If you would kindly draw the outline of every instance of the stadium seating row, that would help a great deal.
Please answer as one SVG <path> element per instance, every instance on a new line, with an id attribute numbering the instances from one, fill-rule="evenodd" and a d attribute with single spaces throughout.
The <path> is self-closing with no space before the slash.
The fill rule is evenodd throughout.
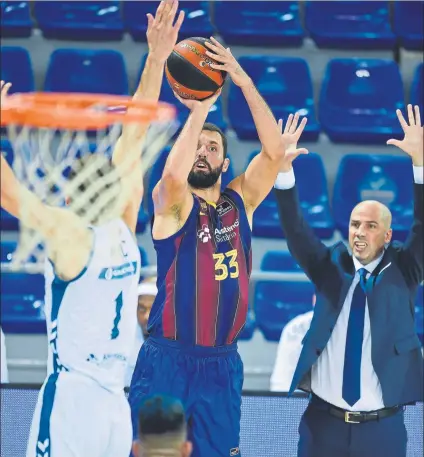
<path id="1" fill-rule="evenodd" d="M 391 137 L 400 138 L 402 132 L 394 110 L 404 107 L 405 99 L 402 80 L 398 66 L 394 61 L 381 59 L 333 59 L 329 61 L 324 76 L 319 99 L 317 116 L 315 112 L 313 88 L 308 64 L 304 59 L 269 56 L 244 56 L 238 60 L 249 74 L 273 111 L 276 117 L 286 119 L 289 113 L 297 112 L 308 117 L 308 123 L 302 137 L 303 141 L 316 141 L 321 131 L 325 132 L 332 141 L 340 143 L 383 144 Z M 82 92 L 127 95 L 131 92 L 123 56 L 118 52 L 109 50 L 56 49 L 51 55 L 45 78 L 44 90 L 48 92 Z M 23 47 L 1 47 L 1 79 L 13 82 L 11 93 L 34 91 L 34 79 L 30 56 Z M 230 123 L 240 140 L 258 140 L 253 120 L 241 90 L 231 83 L 228 101 L 228 115 Z M 423 105 L 423 63 L 416 69 L 409 99 L 412 103 Z M 210 110 L 208 119 L 225 130 L 227 126 L 223 116 L 221 98 Z M 164 79 L 160 99 L 174 104 L 175 98 L 168 83 Z M 184 123 L 188 115 L 188 109 L 178 103 L 178 121 Z M 146 56 L 143 56 L 140 67 L 140 75 L 144 67 Z"/>
<path id="2" fill-rule="evenodd" d="M 251 338 L 255 329 L 257 327 L 268 341 L 278 341 L 283 328 L 288 322 L 299 314 L 307 312 L 311 309 L 312 296 L 314 292 L 313 285 L 309 282 L 283 281 L 276 282 L 258 281 L 255 286 L 253 302 L 246 325 L 241 334 L 241 338 L 246 340 Z M 1 276 L 2 298 L 1 318 L 4 331 L 11 333 L 36 333 L 45 332 L 45 324 L 43 316 L 44 278 L 42 274 L 8 273 L 3 272 Z M 262 258 L 261 270 L 266 271 L 301 272 L 300 268 L 287 251 L 270 251 Z M 415 306 L 416 318 L 416 331 L 423 342 L 423 286 L 421 286 L 417 294 Z M 15 248 L 13 243 L 1 242 L 1 253 L 2 261 L 9 261 Z"/>
<path id="3" fill-rule="evenodd" d="M 301 46 L 306 35 L 310 36 L 320 48 L 391 49 L 399 42 L 406 49 L 421 49 L 423 41 L 423 1 L 396 0 L 392 9 L 389 1 L 306 1 L 303 22 L 300 5 L 297 1 L 272 2 L 254 1 L 244 2 L 242 9 L 238 1 L 181 1 L 181 8 L 186 11 L 186 19 L 180 34 L 181 38 L 200 35 L 208 36 L 217 31 L 228 44 L 242 44 L 252 46 Z M 129 1 L 57 1 L 51 2 L 35 1 L 32 18 L 29 2 L 1 1 L 3 36 L 16 37 L 29 37 L 35 24 L 47 38 L 78 40 L 121 40 L 127 30 L 135 40 L 145 41 L 146 25 L 145 14 L 154 12 L 158 2 L 152 1 L 133 2 Z"/>
<path id="4" fill-rule="evenodd" d="M 332 202 L 330 206 L 328 191 L 328 185 L 323 162 L 319 154 L 311 153 L 307 155 L 302 155 L 294 162 L 294 166 L 301 204 L 306 218 L 318 236 L 323 239 L 331 239 L 336 229 L 347 239 L 350 210 L 360 201 L 367 199 L 379 200 L 389 206 L 393 215 L 394 239 L 405 240 L 412 222 L 413 212 L 413 200 L 412 185 L 404 185 L 413 181 L 410 159 L 405 156 L 350 154 L 345 155 L 340 163 L 334 186 Z M 253 220 L 253 235 L 258 237 L 275 238 L 285 237 L 279 222 L 276 200 L 272 190 L 255 212 Z M 153 213 L 152 191 L 162 174 L 169 148 L 165 148 L 157 159 L 148 176 L 147 205 L 140 210 L 137 232 L 143 232 L 150 217 Z M 1 215 L 1 230 L 17 230 L 17 220 L 2 210 Z M 2 140 L 1 148 L 10 164 L 13 159 L 13 152 L 7 140 Z M 231 166 L 223 176 L 222 184 L 224 188 L 234 177 L 234 172 Z M 246 166 L 258 152 L 254 151 L 249 157 Z"/>

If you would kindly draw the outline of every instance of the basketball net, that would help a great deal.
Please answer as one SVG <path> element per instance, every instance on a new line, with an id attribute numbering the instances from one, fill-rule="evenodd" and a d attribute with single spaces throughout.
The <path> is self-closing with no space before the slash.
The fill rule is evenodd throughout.
<path id="1" fill-rule="evenodd" d="M 43 202 L 49 206 L 66 208 L 79 216 L 87 225 L 100 225 L 121 216 L 136 183 L 143 179 L 160 152 L 175 132 L 174 108 L 168 105 L 134 101 L 128 97 L 76 94 L 40 94 L 11 95 L 2 108 L 2 124 L 6 124 L 9 139 L 12 144 L 14 156 L 13 169 L 17 179 Z M 26 225 L 31 209 L 27 191 L 20 193 L 20 223 L 18 247 L 12 258 L 9 269 L 31 271 L 28 260 L 41 264 L 45 258 L 44 241 L 41 234 Z M 120 162 L 111 166 L 112 152 L 120 140 Z M 144 136 L 138 135 L 139 142 L 134 145 L 132 132 L 145 131 Z M 142 149 L 134 162 L 134 154 L 124 154 L 135 147 Z"/>

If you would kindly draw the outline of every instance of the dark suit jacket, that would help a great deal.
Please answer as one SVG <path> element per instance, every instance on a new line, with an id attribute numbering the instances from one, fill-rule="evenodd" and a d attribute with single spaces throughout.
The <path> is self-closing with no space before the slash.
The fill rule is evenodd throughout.
<path id="1" fill-rule="evenodd" d="M 420 342 L 415 330 L 415 299 L 418 286 L 423 280 L 423 185 L 414 184 L 415 199 L 414 220 L 408 239 L 404 244 L 394 242 L 389 245 L 380 263 L 367 281 L 367 292 L 372 340 L 372 363 L 381 385 L 384 403 L 386 407 L 423 400 L 423 361 Z M 311 369 L 328 342 L 339 315 L 355 274 L 354 264 L 351 255 L 344 243 L 340 242 L 330 247 L 325 246 L 316 236 L 303 217 L 296 186 L 288 190 L 275 190 L 282 226 L 286 236 L 289 250 L 316 288 L 317 300 L 310 329 L 303 340 L 303 348 L 291 383 L 290 393 L 297 388 L 311 392 Z"/>

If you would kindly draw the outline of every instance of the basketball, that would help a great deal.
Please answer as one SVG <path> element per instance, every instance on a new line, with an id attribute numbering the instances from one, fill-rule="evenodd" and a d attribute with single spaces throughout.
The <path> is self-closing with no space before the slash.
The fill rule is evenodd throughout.
<path id="1" fill-rule="evenodd" d="M 186 39 L 176 44 L 173 51 L 167 60 L 165 71 L 167 79 L 172 89 L 181 97 L 187 99 L 204 100 L 213 95 L 225 83 L 226 72 L 211 68 L 210 64 L 217 64 L 217 62 L 206 55 L 207 47 L 203 44 L 207 41 L 205 38 L 196 37 Z"/>

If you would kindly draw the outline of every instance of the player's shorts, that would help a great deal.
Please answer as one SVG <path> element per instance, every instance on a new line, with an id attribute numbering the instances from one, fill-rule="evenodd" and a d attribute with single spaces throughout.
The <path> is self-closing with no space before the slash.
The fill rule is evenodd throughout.
<path id="1" fill-rule="evenodd" d="M 70 372 L 62 372 L 58 374 L 52 374 L 45 381 L 39 395 L 33 418 L 27 449 L 26 457 L 129 457 L 132 439 L 130 410 L 124 391 L 120 393 L 113 393 L 105 389 L 94 381 L 81 375 Z"/>
<path id="2" fill-rule="evenodd" d="M 239 443 L 242 387 L 243 383 L 243 365 L 235 344 L 222 347 L 203 347 L 199 346 L 188 348 L 174 341 L 149 337 L 143 345 L 140 352 L 132 379 L 129 396 L 133 425 L 133 435 L 137 435 L 138 408 L 141 401 L 148 395 L 163 394 L 181 399 L 185 407 L 189 429 L 188 439 L 193 443 L 192 457 L 240 457 Z"/>

